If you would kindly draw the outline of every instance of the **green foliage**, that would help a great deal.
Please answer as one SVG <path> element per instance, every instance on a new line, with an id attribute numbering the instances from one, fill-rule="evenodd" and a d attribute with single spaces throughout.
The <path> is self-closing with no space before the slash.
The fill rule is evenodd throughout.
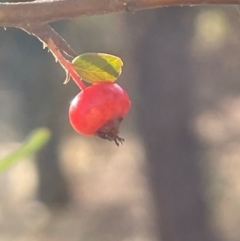
<path id="1" fill-rule="evenodd" d="M 30 155 L 36 152 L 44 146 L 49 140 L 51 135 L 50 131 L 46 128 L 41 128 L 34 130 L 30 135 L 19 148 L 0 160 L 0 173 L 6 170 L 11 167 L 18 162 Z"/>
<path id="2" fill-rule="evenodd" d="M 123 64 L 122 60 L 118 57 L 113 55 L 102 53 L 86 53 L 76 57 L 72 62 L 79 76 L 84 80 L 90 83 L 95 83 L 101 81 L 106 81 L 113 82 L 118 78 L 121 73 Z"/>

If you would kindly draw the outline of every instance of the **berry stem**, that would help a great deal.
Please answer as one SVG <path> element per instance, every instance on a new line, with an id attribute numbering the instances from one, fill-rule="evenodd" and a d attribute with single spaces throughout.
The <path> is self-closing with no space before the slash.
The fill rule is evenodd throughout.
<path id="1" fill-rule="evenodd" d="M 60 51 L 51 38 L 50 38 L 48 42 L 46 44 L 48 48 L 51 52 L 55 58 L 56 62 L 58 61 L 63 68 L 66 72 L 66 79 L 63 84 L 67 84 L 69 82 L 70 76 L 82 91 L 83 90 L 86 88 L 86 87 L 82 80 L 77 73 L 72 63 L 66 59 L 65 58 Z"/>

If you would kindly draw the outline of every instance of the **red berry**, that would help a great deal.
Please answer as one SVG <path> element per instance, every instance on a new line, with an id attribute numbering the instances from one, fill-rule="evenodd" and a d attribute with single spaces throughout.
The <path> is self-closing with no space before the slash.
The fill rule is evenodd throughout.
<path id="1" fill-rule="evenodd" d="M 129 97 L 126 91 L 122 89 L 119 85 L 109 82 L 100 82 L 92 85 L 88 87 L 83 90 L 75 97 L 71 103 L 69 111 L 69 116 L 71 124 L 76 131 L 84 135 L 90 135 L 88 136 L 96 135 L 104 139 L 110 140 L 111 142 L 113 139 L 118 146 L 118 141 L 122 143 L 123 139 L 118 136 L 120 124 L 124 117 L 128 112 L 130 108 L 131 104 Z"/>

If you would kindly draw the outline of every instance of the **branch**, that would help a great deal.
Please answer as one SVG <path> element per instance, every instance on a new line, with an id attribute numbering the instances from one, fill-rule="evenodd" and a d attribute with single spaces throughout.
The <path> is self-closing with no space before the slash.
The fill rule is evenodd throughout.
<path id="1" fill-rule="evenodd" d="M 34 2 L 14 3 L 0 3 L 0 26 L 5 27 L 17 27 L 23 24 L 40 24 L 54 22 L 60 20 L 68 19 L 83 16 L 100 15 L 104 14 L 139 10 L 144 9 L 170 6 L 209 5 L 217 4 L 226 5 L 238 5 L 240 2 L 239 0 L 49 0 L 39 0 Z"/>

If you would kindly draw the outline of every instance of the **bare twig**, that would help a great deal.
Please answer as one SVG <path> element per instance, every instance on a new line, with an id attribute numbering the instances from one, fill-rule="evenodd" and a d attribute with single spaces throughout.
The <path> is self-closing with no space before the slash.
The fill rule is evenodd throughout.
<path id="1" fill-rule="evenodd" d="M 67 53 L 71 55 L 75 55 L 74 51 L 68 45 L 65 41 L 65 40 L 60 37 L 48 24 L 39 25 L 35 25 L 27 24 L 29 25 L 25 25 L 21 26 L 21 29 L 37 37 L 51 52 L 55 58 L 56 61 L 59 62 L 61 66 L 62 66 L 66 73 L 66 76 L 65 85 L 69 80 L 71 76 L 73 79 L 80 88 L 84 90 L 85 86 L 82 82 L 82 80 L 78 75 L 75 70 L 71 62 L 64 58 L 62 54 L 59 49 L 60 49 L 59 46 L 61 46 L 62 50 Z"/>
<path id="2" fill-rule="evenodd" d="M 29 24 L 27 25 L 23 25 L 22 24 L 21 29 L 27 32 L 32 35 L 33 35 L 40 39 L 39 40 L 43 42 L 43 44 L 47 46 L 46 44 L 50 38 L 54 42 L 57 48 L 63 51 L 68 55 L 73 57 L 77 55 L 76 54 L 74 51 L 62 37 L 49 25 L 47 24 L 43 24 L 35 25 Z"/>
<path id="3" fill-rule="evenodd" d="M 48 23 L 60 20 L 82 16 L 99 15 L 116 12 L 133 11 L 144 9 L 171 6 L 178 6 L 201 5 L 225 4 L 226 5 L 240 4 L 240 0 L 56 0 L 46 1 L 40 0 L 40 1 L 17 3 L 0 3 L 0 26 L 7 27 L 17 27 L 23 24 L 37 24 Z"/>

